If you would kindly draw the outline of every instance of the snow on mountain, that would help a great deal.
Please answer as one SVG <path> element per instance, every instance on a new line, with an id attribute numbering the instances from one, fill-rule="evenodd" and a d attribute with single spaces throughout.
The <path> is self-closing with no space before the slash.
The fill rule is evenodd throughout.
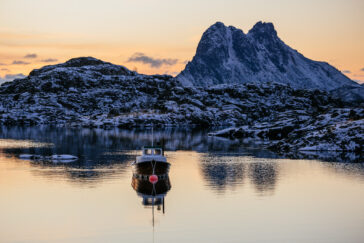
<path id="1" fill-rule="evenodd" d="M 284 84 L 288 84 L 295 88 L 312 89 L 319 89 L 329 91 L 344 86 L 359 86 L 357 83 L 351 80 L 335 68 L 327 63 L 310 60 L 284 43 L 278 36 L 276 31 L 272 23 L 265 23 L 259 22 L 245 35 L 243 31 L 232 26 L 227 27 L 222 22 L 217 22 L 205 31 L 198 45 L 196 53 L 192 61 L 187 64 L 185 68 L 177 77 L 183 85 L 192 86 L 190 85 L 207 87 L 213 85 L 227 83 L 252 83 L 272 81 Z"/>

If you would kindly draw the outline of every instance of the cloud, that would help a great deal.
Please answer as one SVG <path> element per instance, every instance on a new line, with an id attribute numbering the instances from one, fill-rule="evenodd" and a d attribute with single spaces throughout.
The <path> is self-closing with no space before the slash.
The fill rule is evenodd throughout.
<path id="1" fill-rule="evenodd" d="M 32 54 L 28 54 L 23 57 L 25 58 L 32 59 L 37 58 L 37 54 L 33 53 Z"/>
<path id="2" fill-rule="evenodd" d="M 5 66 L 7 64 L 1 63 L 0 62 L 0 66 Z"/>
<path id="3" fill-rule="evenodd" d="M 20 60 L 14 60 L 12 63 L 12 64 L 17 65 L 24 65 L 31 64 L 29 62 L 25 62 Z"/>
<path id="4" fill-rule="evenodd" d="M 9 69 L 5 68 L 1 68 L 0 70 L 3 71 L 9 71 Z"/>
<path id="5" fill-rule="evenodd" d="M 13 81 L 15 79 L 19 79 L 27 77 L 24 74 L 20 73 L 17 74 L 8 74 L 3 77 L 0 77 L 0 84 L 6 82 Z"/>
<path id="6" fill-rule="evenodd" d="M 350 74 L 352 72 L 349 70 L 343 70 L 342 73 Z"/>
<path id="7" fill-rule="evenodd" d="M 364 72 L 364 68 L 363 68 L 360 70 Z"/>
<path id="8" fill-rule="evenodd" d="M 178 61 L 178 59 L 173 59 L 167 58 L 169 59 L 162 58 L 164 59 L 149 57 L 151 56 L 147 56 L 143 53 L 135 53 L 126 61 L 129 62 L 139 62 L 141 63 L 150 65 L 153 68 L 158 68 L 162 66 L 163 65 L 167 65 L 171 66 L 176 64 Z"/>
<path id="9" fill-rule="evenodd" d="M 59 59 L 49 58 L 48 59 L 44 59 L 40 61 L 46 63 L 53 62 L 57 62 L 58 60 Z"/>

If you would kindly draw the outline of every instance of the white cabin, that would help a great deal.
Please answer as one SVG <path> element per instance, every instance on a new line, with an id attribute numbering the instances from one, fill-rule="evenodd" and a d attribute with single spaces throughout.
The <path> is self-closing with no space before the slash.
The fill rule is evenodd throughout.
<path id="1" fill-rule="evenodd" d="M 160 147 L 149 146 L 145 146 L 144 148 L 143 146 L 142 154 L 141 156 L 137 156 L 136 161 L 137 164 L 140 163 L 155 161 L 156 162 L 162 162 L 167 163 L 167 161 L 165 157 L 164 156 L 164 152 L 162 148 Z"/>

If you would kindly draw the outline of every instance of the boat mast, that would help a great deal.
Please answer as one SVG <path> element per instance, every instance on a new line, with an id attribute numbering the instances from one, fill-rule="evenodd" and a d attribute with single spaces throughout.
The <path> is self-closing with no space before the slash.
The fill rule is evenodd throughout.
<path id="1" fill-rule="evenodd" d="M 154 145 L 154 140 L 153 127 L 153 123 L 152 125 L 152 148 Z"/>

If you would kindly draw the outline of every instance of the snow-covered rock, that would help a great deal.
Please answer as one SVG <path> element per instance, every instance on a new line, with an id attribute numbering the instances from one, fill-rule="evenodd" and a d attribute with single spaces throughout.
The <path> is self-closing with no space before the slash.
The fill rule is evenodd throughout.
<path id="1" fill-rule="evenodd" d="M 212 126 L 235 126 L 251 124 L 255 120 L 268 122 L 290 111 L 294 111 L 294 118 L 303 119 L 329 107 L 341 106 L 340 100 L 334 99 L 324 91 L 296 89 L 286 85 L 276 83 L 238 84 L 225 84 L 209 87 L 183 87 L 175 78 L 165 75 L 143 75 L 129 70 L 124 67 L 105 62 L 91 57 L 71 59 L 65 63 L 48 66 L 32 71 L 28 77 L 3 84 L 0 88 L 0 124 L 21 124 L 25 125 L 40 124 L 52 124 L 103 128 L 147 126 L 151 124 L 165 126 L 197 125 Z"/>
<path id="2" fill-rule="evenodd" d="M 243 138 L 252 137 L 258 139 L 262 139 L 270 142 L 266 144 L 268 148 L 277 151 L 286 152 L 297 151 L 301 152 L 306 151 L 350 151 L 360 153 L 364 151 L 364 108 L 332 108 L 319 115 L 309 117 L 302 120 L 298 118 L 293 119 L 293 114 L 284 114 L 285 119 L 280 118 L 267 122 L 256 122 L 250 125 L 221 130 L 210 134 L 212 135 L 233 138 Z"/>
<path id="3" fill-rule="evenodd" d="M 185 68 L 176 78 L 184 85 L 202 86 L 207 87 L 213 85 L 227 83 L 257 83 L 271 81 L 289 85 L 295 88 L 306 89 L 317 89 L 329 91 L 344 86 L 355 88 L 361 85 L 351 80 L 338 70 L 327 63 L 310 60 L 284 43 L 278 36 L 276 31 L 272 23 L 266 23 L 258 22 L 246 35 L 243 31 L 232 26 L 227 27 L 222 22 L 217 22 L 205 31 L 198 45 L 196 53 L 192 61 L 187 64 Z M 364 97 L 360 96 L 363 102 Z"/>
<path id="4" fill-rule="evenodd" d="M 344 86 L 330 91 L 330 93 L 333 97 L 338 98 L 344 101 L 344 102 L 355 103 L 364 103 L 364 84 L 359 85 L 361 86 Z"/>

